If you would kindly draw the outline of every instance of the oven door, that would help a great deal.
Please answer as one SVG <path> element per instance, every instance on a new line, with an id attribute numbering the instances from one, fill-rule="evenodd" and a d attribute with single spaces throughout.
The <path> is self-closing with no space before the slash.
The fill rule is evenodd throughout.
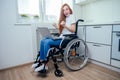
<path id="1" fill-rule="evenodd" d="M 112 40 L 113 38 L 112 42 L 113 40 L 112 45 L 112 59 L 119 60 L 120 62 L 120 32 L 115 32 L 114 31 L 113 36 Z"/>

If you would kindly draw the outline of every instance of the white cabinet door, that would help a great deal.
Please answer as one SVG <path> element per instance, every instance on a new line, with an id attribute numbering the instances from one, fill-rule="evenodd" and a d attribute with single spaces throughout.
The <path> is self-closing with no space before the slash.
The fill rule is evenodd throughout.
<path id="1" fill-rule="evenodd" d="M 78 29 L 77 34 L 79 38 L 84 40 L 85 42 L 85 26 L 78 26 Z"/>
<path id="2" fill-rule="evenodd" d="M 112 15 L 111 18 L 112 16 L 112 21 L 115 23 L 120 23 L 120 11 L 118 6 L 120 5 L 120 0 L 114 0 L 116 1 L 112 1 L 112 8 L 111 6 L 112 11 Z"/>
<path id="3" fill-rule="evenodd" d="M 111 65 L 116 67 L 120 68 L 120 61 L 115 60 L 111 59 Z"/>
<path id="4" fill-rule="evenodd" d="M 82 2 L 85 2 L 87 0 L 75 0 L 75 3 L 78 4 Z"/>
<path id="5" fill-rule="evenodd" d="M 93 2 L 94 1 L 98 1 L 96 0 L 75 0 L 75 4 L 83 5 L 89 3 Z"/>
<path id="6" fill-rule="evenodd" d="M 112 29 L 112 25 L 105 25 L 103 26 L 87 26 L 86 29 L 86 40 L 87 42 L 91 42 L 98 43 L 111 45 L 111 39 Z"/>
<path id="7" fill-rule="evenodd" d="M 94 60 L 99 61 L 103 63 L 110 64 L 110 52 L 111 46 L 108 46 L 99 44 L 91 43 L 87 43 L 88 48 L 89 58 Z"/>

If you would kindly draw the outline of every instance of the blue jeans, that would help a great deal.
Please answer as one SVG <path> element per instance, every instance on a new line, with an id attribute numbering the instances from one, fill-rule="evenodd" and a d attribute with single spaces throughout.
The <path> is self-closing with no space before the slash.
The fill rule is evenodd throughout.
<path id="1" fill-rule="evenodd" d="M 50 50 L 50 46 L 53 45 L 60 45 L 61 40 L 54 40 L 50 38 L 44 38 L 41 40 L 40 47 L 40 60 L 41 60 L 45 61 L 48 54 L 47 55 L 49 48 Z"/>

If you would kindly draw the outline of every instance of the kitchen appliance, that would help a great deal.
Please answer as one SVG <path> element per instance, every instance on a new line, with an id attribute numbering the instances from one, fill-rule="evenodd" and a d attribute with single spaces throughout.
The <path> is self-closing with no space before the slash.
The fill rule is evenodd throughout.
<path id="1" fill-rule="evenodd" d="M 111 59 L 114 60 L 120 61 L 120 25 L 115 25 L 113 26 L 112 37 L 112 54 Z"/>

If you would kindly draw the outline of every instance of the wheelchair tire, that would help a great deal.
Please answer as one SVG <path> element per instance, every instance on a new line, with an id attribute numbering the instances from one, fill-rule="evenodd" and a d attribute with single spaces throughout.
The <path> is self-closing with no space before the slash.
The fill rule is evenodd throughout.
<path id="1" fill-rule="evenodd" d="M 67 67 L 71 70 L 75 71 L 79 70 L 85 66 L 88 60 L 88 49 L 86 44 L 85 41 L 84 41 L 81 39 L 75 38 L 77 39 L 74 39 L 68 43 L 64 52 L 64 62 L 66 66 Z M 74 49 L 74 53 L 73 51 Z"/>

